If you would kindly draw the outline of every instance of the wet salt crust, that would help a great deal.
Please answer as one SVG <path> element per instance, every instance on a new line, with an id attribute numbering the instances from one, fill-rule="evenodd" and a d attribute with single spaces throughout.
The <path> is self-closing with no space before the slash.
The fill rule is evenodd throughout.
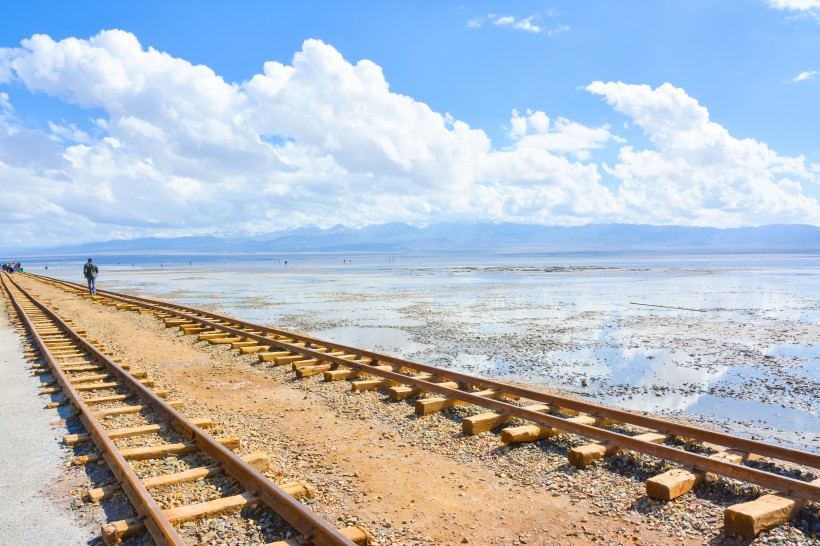
<path id="1" fill-rule="evenodd" d="M 145 264 L 135 267 L 106 266 L 99 287 L 158 297 L 347 344 L 482 376 L 546 385 L 626 407 L 693 418 L 745 436 L 816 451 L 820 448 L 820 363 L 820 296 L 819 257 L 807 255 L 722 255 L 589 254 L 556 256 L 400 256 L 386 257 L 344 256 L 307 256 L 287 257 L 288 266 L 274 259 L 251 261 L 190 257 L 191 265 Z M 48 274 L 70 273 L 65 267 Z"/>

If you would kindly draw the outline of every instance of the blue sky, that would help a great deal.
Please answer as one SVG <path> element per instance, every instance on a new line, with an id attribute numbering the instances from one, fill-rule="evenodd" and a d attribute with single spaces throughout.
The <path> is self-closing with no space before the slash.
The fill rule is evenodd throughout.
<path id="1" fill-rule="evenodd" d="M 443 221 L 503 221 L 571 225 L 604 222 L 729 226 L 787 223 L 820 224 L 820 0 L 602 1 L 580 2 L 256 2 L 24 3 L 0 18 L 0 184 L 8 198 L 0 206 L 0 234 L 9 246 L 151 236 L 268 231 L 305 225 L 363 225 L 397 220 L 419 225 Z"/>

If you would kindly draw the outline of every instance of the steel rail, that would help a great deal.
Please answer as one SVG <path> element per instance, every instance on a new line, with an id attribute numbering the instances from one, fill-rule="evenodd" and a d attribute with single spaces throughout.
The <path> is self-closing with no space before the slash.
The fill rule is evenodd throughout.
<path id="1" fill-rule="evenodd" d="M 184 541 L 151 496 L 129 464 L 122 456 L 99 422 L 74 388 L 66 374 L 61 368 L 21 304 L 6 283 L 5 273 L 0 279 L 7 296 L 36 342 L 53 375 L 78 412 L 81 421 L 90 435 L 91 439 L 122 486 L 131 503 L 143 521 L 155 542 L 161 546 L 169 545 L 178 546 L 184 545 Z M 52 321 L 71 337 L 76 339 L 77 334 L 61 320 L 52 316 Z M 30 303 L 42 311 L 42 308 L 29 298 Z M 22 296 L 27 295 L 21 290 Z M 18 288 L 14 281 L 10 281 Z"/>
<path id="2" fill-rule="evenodd" d="M 558 396 L 550 395 L 384 355 L 312 338 L 178 305 L 118 294 L 106 291 L 103 295 L 124 302 L 141 301 L 143 306 L 154 311 L 170 313 L 219 329 L 227 333 L 270 346 L 275 346 L 310 358 L 353 369 L 456 399 L 545 426 L 577 434 L 603 443 L 628 449 L 697 469 L 755 484 L 793 496 L 816 502 L 820 501 L 820 486 L 742 465 L 719 460 L 667 446 L 639 440 L 627 435 L 566 420 L 562 418 L 529 410 L 510 403 L 483 397 L 458 389 L 454 389 L 392 371 L 375 369 L 372 365 L 340 358 L 304 347 L 300 347 L 241 329 L 245 328 L 260 331 L 355 354 L 390 364 L 430 373 L 436 376 L 453 380 L 458 383 L 493 390 L 527 399 L 556 405 L 584 412 L 597 417 L 604 417 L 663 432 L 714 443 L 729 448 L 813 467 L 820 468 L 820 455 L 768 444 L 637 414 Z M 201 317 L 206 316 L 241 327 L 236 328 L 222 324 L 210 324 Z M 180 311 L 169 311 L 168 307 L 196 313 L 187 315 Z"/>
<path id="3" fill-rule="evenodd" d="M 300 502 L 284 491 L 246 462 L 189 420 L 92 345 L 80 336 L 47 307 L 29 295 L 15 281 L 8 279 L 14 285 L 76 341 L 101 362 L 124 383 L 126 387 L 148 404 L 159 414 L 165 417 L 171 425 L 182 435 L 195 443 L 198 448 L 224 468 L 225 472 L 241 483 L 247 491 L 255 495 L 299 532 L 306 539 L 317 546 L 356 546 L 353 542 L 342 534 L 333 526 L 305 508 Z M 60 368 L 55 366 L 61 386 L 76 397 L 77 405 L 81 410 L 80 415 L 87 415 L 91 427 L 87 430 L 105 436 L 104 430 L 78 395 Z M 123 461 L 136 482 L 128 484 L 136 490 L 142 489 L 148 496 L 147 502 L 141 498 L 131 499 L 136 508 L 141 501 L 159 509 L 124 459 Z M 108 443 L 98 448 L 102 454 L 119 452 L 108 439 Z M 169 544 L 184 544 L 181 542 L 169 542 Z"/>

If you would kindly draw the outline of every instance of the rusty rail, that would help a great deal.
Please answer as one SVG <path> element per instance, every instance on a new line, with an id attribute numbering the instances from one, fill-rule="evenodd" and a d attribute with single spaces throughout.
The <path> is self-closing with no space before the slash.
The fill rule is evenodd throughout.
<path id="1" fill-rule="evenodd" d="M 337 529 L 305 508 L 302 504 L 177 411 L 77 333 L 52 311 L 31 296 L 4 273 L 0 279 L 5 290 L 18 313 L 35 338 L 55 377 L 78 411 L 80 418 L 100 452 L 122 485 L 132 504 L 145 521 L 146 526 L 157 544 L 180 545 L 184 543 L 129 465 L 125 460 L 59 366 L 7 284 L 7 280 L 36 307 L 79 345 L 115 374 L 123 385 L 163 416 L 182 435 L 195 443 L 200 450 L 213 459 L 250 492 L 257 496 L 308 540 L 318 546 L 354 546 L 353 542 L 340 533 Z"/>

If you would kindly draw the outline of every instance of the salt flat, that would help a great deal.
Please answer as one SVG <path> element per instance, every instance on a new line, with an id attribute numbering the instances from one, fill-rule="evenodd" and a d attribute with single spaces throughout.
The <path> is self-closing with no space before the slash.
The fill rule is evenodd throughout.
<path id="1" fill-rule="evenodd" d="M 286 267 L 283 259 L 193 256 L 184 260 L 165 257 L 164 262 L 117 265 L 115 256 L 102 265 L 100 287 L 156 296 L 315 336 L 483 376 L 550 386 L 618 405 L 695 419 L 735 433 L 812 450 L 820 450 L 820 325 L 820 258 L 810 254 L 697 254 L 693 255 L 596 253 L 590 254 L 484 256 L 293 256 Z M 37 271 L 77 281 L 78 274 L 66 265 L 57 270 Z"/>

